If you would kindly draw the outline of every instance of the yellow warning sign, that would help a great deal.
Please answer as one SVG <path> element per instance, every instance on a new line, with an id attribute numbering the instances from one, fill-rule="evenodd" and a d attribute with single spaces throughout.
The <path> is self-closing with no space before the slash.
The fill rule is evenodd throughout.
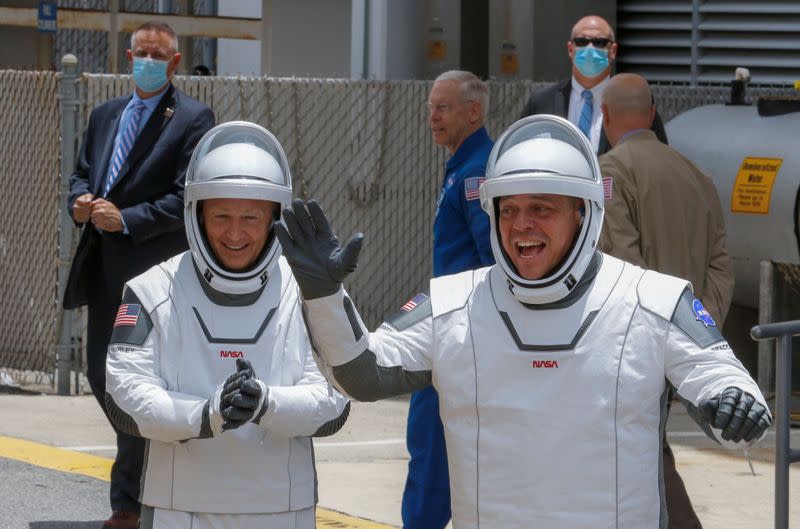
<path id="1" fill-rule="evenodd" d="M 771 194 L 774 182 L 782 164 L 782 158 L 760 158 L 748 157 L 744 159 L 737 175 L 731 198 L 731 211 L 737 213 L 768 214 Z"/>
<path id="2" fill-rule="evenodd" d="M 501 56 L 501 72 L 505 75 L 516 75 L 518 71 L 518 59 L 516 53 L 502 53 Z"/>
<path id="3" fill-rule="evenodd" d="M 429 60 L 439 61 L 443 61 L 446 56 L 446 45 L 444 41 L 438 40 L 433 40 L 428 43 L 427 55 Z"/>

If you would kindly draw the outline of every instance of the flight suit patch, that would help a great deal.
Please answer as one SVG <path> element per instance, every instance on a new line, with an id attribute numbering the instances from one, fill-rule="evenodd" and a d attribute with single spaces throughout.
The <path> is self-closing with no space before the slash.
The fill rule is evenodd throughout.
<path id="1" fill-rule="evenodd" d="M 687 287 L 683 292 L 677 304 L 671 319 L 671 322 L 684 332 L 685 334 L 701 348 L 706 348 L 710 345 L 725 341 L 715 322 L 699 300 L 695 298 L 691 290 Z"/>
<path id="2" fill-rule="evenodd" d="M 110 344 L 127 344 L 139 346 L 143 345 L 153 326 L 152 321 L 149 315 L 134 292 L 130 289 L 126 287 L 121 304 L 116 314 Z"/>

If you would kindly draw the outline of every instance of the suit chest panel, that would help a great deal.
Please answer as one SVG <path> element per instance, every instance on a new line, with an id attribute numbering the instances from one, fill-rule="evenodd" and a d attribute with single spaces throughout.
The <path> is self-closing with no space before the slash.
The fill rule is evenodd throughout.
<path id="1" fill-rule="evenodd" d="M 657 403 L 664 386 L 663 371 L 653 366 L 659 366 L 657 334 L 641 328 L 651 323 L 639 313 L 634 278 L 629 276 L 611 289 L 609 297 L 573 348 L 557 350 L 538 350 L 521 346 L 488 296 L 488 289 L 476 292 L 468 311 L 440 318 L 434 369 L 449 446 L 459 457 L 469 456 L 477 444 L 477 455 L 463 460 L 450 472 L 466 480 L 475 471 L 479 483 L 509 483 L 509 487 L 479 488 L 480 500 L 503 505 L 512 496 L 530 508 L 530 514 L 575 508 L 573 495 L 566 490 L 560 491 L 551 484 L 539 488 L 534 476 L 559 475 L 567 488 L 580 486 L 587 493 L 580 500 L 587 511 L 606 511 L 612 521 L 618 448 L 657 431 Z"/>
<path id="2" fill-rule="evenodd" d="M 213 303 L 203 294 L 198 284 L 196 291 L 180 284 L 174 293 L 171 317 L 163 324 L 167 330 L 161 334 L 161 366 L 172 389 L 196 395 L 210 394 L 219 384 L 236 371 L 236 358 L 243 358 L 250 361 L 257 376 L 268 385 L 291 385 L 302 376 L 302 362 L 299 355 L 286 355 L 285 351 L 296 351 L 303 344 L 296 344 L 297 338 L 290 330 L 290 318 L 295 305 L 280 306 L 280 280 L 269 286 L 254 304 L 242 307 L 220 306 Z"/>

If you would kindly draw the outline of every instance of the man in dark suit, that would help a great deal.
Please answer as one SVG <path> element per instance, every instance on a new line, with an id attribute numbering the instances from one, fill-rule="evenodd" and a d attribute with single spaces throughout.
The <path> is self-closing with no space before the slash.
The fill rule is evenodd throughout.
<path id="1" fill-rule="evenodd" d="M 601 108 L 602 94 L 611 74 L 618 47 L 610 24 L 599 16 L 586 16 L 578 21 L 572 29 L 571 36 L 566 48 L 572 64 L 572 77 L 537 91 L 532 94 L 523 109 L 520 118 L 536 114 L 552 114 L 567 118 L 586 134 L 598 154 L 603 154 L 611 148 L 602 126 L 602 113 Z M 657 113 L 651 127 L 659 140 L 666 144 L 668 140 L 661 120 Z"/>
<path id="2" fill-rule="evenodd" d="M 71 177 L 68 207 L 76 223 L 84 227 L 72 265 L 64 298 L 64 307 L 70 309 L 88 304 L 87 354 L 88 360 L 87 376 L 93 393 L 105 412 L 105 368 L 107 347 L 120 303 L 124 283 L 156 264 L 188 248 L 183 225 L 183 189 L 186 169 L 193 150 L 199 140 L 215 123 L 211 109 L 174 88 L 170 81 L 181 60 L 174 31 L 167 24 L 147 23 L 134 30 L 127 53 L 136 85 L 134 94 L 103 103 L 92 111 L 75 171 Z M 103 524 L 105 529 L 135 529 L 139 521 L 139 485 L 145 440 L 117 432 L 117 454 L 111 473 L 110 497 L 112 516 Z"/>

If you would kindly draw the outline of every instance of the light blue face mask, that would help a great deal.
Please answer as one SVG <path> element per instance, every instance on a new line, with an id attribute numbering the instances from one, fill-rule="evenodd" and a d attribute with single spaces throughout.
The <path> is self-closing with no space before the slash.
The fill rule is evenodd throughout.
<path id="1" fill-rule="evenodd" d="M 594 78 L 601 74 L 609 65 L 608 50 L 604 49 L 597 49 L 593 46 L 577 47 L 576 49 L 574 63 L 579 72 L 583 75 L 589 78 Z"/>
<path id="2" fill-rule="evenodd" d="M 133 75 L 135 83 L 143 92 L 153 92 L 161 88 L 168 82 L 167 73 L 167 67 L 170 61 L 165 61 L 141 57 L 135 57 L 133 61 Z"/>

